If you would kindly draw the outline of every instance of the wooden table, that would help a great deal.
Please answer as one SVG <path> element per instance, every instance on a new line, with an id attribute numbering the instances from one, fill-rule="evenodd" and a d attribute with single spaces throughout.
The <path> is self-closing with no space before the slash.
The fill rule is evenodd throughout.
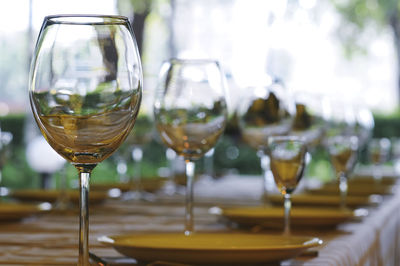
<path id="1" fill-rule="evenodd" d="M 285 265 L 400 265 L 400 191 L 398 188 L 395 194 L 386 198 L 383 203 L 376 207 L 370 208 L 370 215 L 361 222 L 353 222 L 340 225 L 336 230 L 320 231 L 307 230 L 293 233 L 303 235 L 316 236 L 324 240 L 324 244 L 314 253 L 307 253 L 296 258 L 280 263 Z M 78 238 L 78 216 L 77 209 L 66 213 L 51 212 L 28 218 L 18 222 L 0 224 L 0 265 L 76 265 L 78 252 L 77 248 Z M 101 236 L 160 231 L 183 231 L 183 196 L 176 196 L 169 200 L 164 196 L 157 201 L 153 202 L 122 201 L 117 199 L 109 199 L 104 204 L 91 206 L 90 221 L 90 251 L 103 258 L 110 258 L 117 265 L 136 265 L 135 261 L 125 258 L 111 248 L 102 245 L 96 239 Z M 212 206 L 230 206 L 238 204 L 258 204 L 259 188 L 261 181 L 257 178 L 240 178 L 234 176 L 224 178 L 219 184 L 201 183 L 196 187 L 197 203 L 195 210 L 196 231 L 224 231 L 235 230 L 220 222 L 217 216 L 209 214 L 208 209 Z M 220 193 L 215 197 L 209 194 L 214 190 L 218 191 L 218 185 L 227 189 L 232 193 Z M 239 193 L 241 197 L 228 197 Z M 208 186 L 212 186 L 209 190 L 204 190 Z M 247 198 L 244 190 L 248 190 Z"/>

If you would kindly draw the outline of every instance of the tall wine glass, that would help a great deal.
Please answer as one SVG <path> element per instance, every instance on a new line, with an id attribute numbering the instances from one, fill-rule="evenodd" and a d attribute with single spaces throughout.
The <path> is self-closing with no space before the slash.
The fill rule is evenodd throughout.
<path id="1" fill-rule="evenodd" d="M 268 150 L 271 162 L 271 169 L 277 186 L 279 190 L 284 197 L 284 235 L 290 235 L 290 222 L 291 200 L 291 194 L 295 189 L 303 174 L 306 162 L 305 157 L 307 150 L 306 142 L 299 137 L 295 136 L 277 136 L 269 138 L 269 150 Z"/>
<path id="2" fill-rule="evenodd" d="M 132 129 L 139 109 L 141 98 L 142 74 L 141 65 L 136 42 L 131 27 L 127 18 L 120 16 L 75 15 L 58 15 L 45 18 L 39 35 L 31 67 L 29 96 L 34 117 L 42 133 L 53 149 L 74 165 L 79 172 L 80 192 L 79 265 L 89 265 L 88 244 L 88 210 L 89 182 L 91 173 L 97 164 L 110 156 L 121 144 Z"/>
<path id="3" fill-rule="evenodd" d="M 370 162 L 373 164 L 373 177 L 376 183 L 380 183 L 382 179 L 382 169 L 379 167 L 389 160 L 390 153 L 391 147 L 391 143 L 389 139 L 387 138 L 374 138 L 369 141 L 368 146 L 368 153 Z"/>
<path id="4" fill-rule="evenodd" d="M 268 86 L 257 86 L 246 88 L 245 92 L 238 107 L 239 127 L 244 141 L 251 147 L 258 151 L 262 171 L 263 181 L 263 198 L 265 204 L 268 194 L 275 187 L 273 177 L 270 168 L 270 159 L 268 155 L 268 141 L 269 137 L 287 134 L 291 129 L 294 112 L 294 104 L 290 100 L 287 93 L 282 86 L 273 83 Z"/>
<path id="5" fill-rule="evenodd" d="M 185 227 L 184 231 L 185 235 L 190 235 L 194 229 L 192 209 L 193 209 L 193 182 L 195 170 L 195 160 L 200 158 L 209 150 L 214 147 L 220 135 L 223 133 L 227 119 L 227 108 L 225 80 L 218 62 L 210 60 L 190 60 L 172 59 L 164 64 L 161 70 L 160 84 L 156 93 L 154 108 L 156 126 L 161 138 L 165 145 L 172 149 L 179 155 L 183 156 L 185 160 L 186 170 L 186 202 Z"/>
<path id="6" fill-rule="evenodd" d="M 133 162 L 133 175 L 129 181 L 129 191 L 125 195 L 125 199 L 133 199 L 137 200 L 141 199 L 147 195 L 143 192 L 142 181 L 142 168 L 143 150 L 143 146 L 147 144 L 152 140 L 153 130 L 153 118 L 149 107 L 151 103 L 143 104 L 146 99 L 148 103 L 148 92 L 143 92 L 143 99 L 139 113 L 134 128 L 128 136 L 126 142 L 127 147 L 130 151 Z M 152 102 L 151 105 L 152 108 Z"/>
<path id="7" fill-rule="evenodd" d="M 346 208 L 346 201 L 348 186 L 347 182 L 349 175 L 353 169 L 357 161 L 358 145 L 358 137 L 355 135 L 335 135 L 327 138 L 325 142 L 330 156 L 331 162 L 335 171 L 339 188 L 340 198 L 340 208 Z"/>
<path id="8" fill-rule="evenodd" d="M 293 122 L 292 129 L 290 134 L 293 135 L 301 136 L 307 144 L 308 151 L 310 152 L 316 148 L 321 142 L 323 138 L 325 131 L 325 120 L 327 116 L 322 95 L 314 94 L 301 91 L 296 93 L 294 97 L 295 104 L 296 108 L 296 113 Z"/>

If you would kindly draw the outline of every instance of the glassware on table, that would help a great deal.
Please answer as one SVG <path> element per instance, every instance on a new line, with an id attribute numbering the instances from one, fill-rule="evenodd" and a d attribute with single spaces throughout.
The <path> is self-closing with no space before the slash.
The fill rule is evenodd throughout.
<path id="1" fill-rule="evenodd" d="M 2 186 L 3 176 L 2 177 L 3 168 L 10 156 L 11 151 L 10 147 L 13 139 L 13 135 L 11 132 L 7 132 L 3 131 L 0 128 L 0 197 L 5 196 L 6 196 L 9 192 L 7 188 Z"/>
<path id="2" fill-rule="evenodd" d="M 262 171 L 263 183 L 262 194 L 263 192 L 263 202 L 268 204 L 268 194 L 272 192 L 275 187 L 273 177 L 270 168 L 270 159 L 268 155 L 268 138 L 272 136 L 283 135 L 287 134 L 291 129 L 294 111 L 294 106 L 283 87 L 273 83 L 269 86 L 261 86 L 246 88 L 245 92 L 238 107 L 237 111 L 239 120 L 238 124 L 244 141 L 251 147 L 258 151 Z"/>
<path id="3" fill-rule="evenodd" d="M 359 141 L 359 150 L 362 151 L 366 147 L 369 141 L 372 137 L 375 124 L 374 120 L 373 115 L 370 109 L 363 105 L 360 105 L 355 108 L 356 122 L 356 129 L 355 131 L 358 137 Z"/>
<path id="4" fill-rule="evenodd" d="M 156 94 L 154 106 L 154 111 L 156 126 L 162 140 L 166 146 L 174 150 L 179 156 L 183 156 L 185 160 L 186 170 L 186 194 L 185 227 L 184 231 L 185 235 L 189 235 L 194 231 L 193 212 L 193 185 L 195 170 L 195 160 L 200 158 L 209 150 L 214 147 L 218 139 L 223 132 L 227 121 L 227 113 L 226 90 L 225 79 L 218 62 L 211 60 L 190 60 L 172 59 L 162 65 L 159 85 Z"/>
<path id="5" fill-rule="evenodd" d="M 111 155 L 123 142 L 133 127 L 139 108 L 141 99 L 142 71 L 136 42 L 131 27 L 127 18 L 120 16 L 77 15 L 58 15 L 45 18 L 39 35 L 31 67 L 29 96 L 34 117 L 42 133 L 53 149 L 75 166 L 79 173 L 80 191 L 79 265 L 89 265 L 88 240 L 88 213 L 89 184 L 91 173 L 95 166 Z"/>
<path id="6" fill-rule="evenodd" d="M 137 118 L 134 128 L 128 136 L 126 142 L 125 142 L 131 152 L 131 157 L 133 160 L 133 176 L 129 179 L 130 186 L 129 184 L 130 189 L 125 194 L 124 199 L 141 199 L 146 196 L 141 186 L 142 178 L 142 172 L 141 167 L 143 156 L 143 146 L 150 142 L 152 138 L 153 124 L 152 118 L 149 113 L 145 113 L 142 103 L 141 109 Z"/>
<path id="7" fill-rule="evenodd" d="M 294 97 L 296 112 L 294 117 L 291 131 L 291 135 L 301 136 L 306 143 L 307 143 L 308 151 L 311 152 L 321 143 L 326 130 L 326 120 L 328 116 L 325 104 L 324 97 L 321 95 L 313 94 L 305 92 L 297 92 Z"/>
<path id="8" fill-rule="evenodd" d="M 396 174 L 400 174 L 400 139 L 398 138 L 392 138 L 391 143 L 392 143 L 391 158 L 393 162 L 394 168 Z"/>
<path id="9" fill-rule="evenodd" d="M 269 146 L 268 152 L 271 164 L 271 169 L 276 184 L 279 190 L 284 197 L 284 235 L 290 235 L 290 222 L 291 200 L 291 193 L 294 191 L 303 175 L 306 163 L 307 144 L 302 138 L 295 136 L 274 136 L 269 138 Z"/>
<path id="10" fill-rule="evenodd" d="M 346 208 L 346 201 L 348 186 L 347 182 L 348 178 L 354 167 L 357 161 L 358 154 L 358 137 L 354 135 L 338 135 L 329 137 L 325 140 L 325 144 L 327 148 L 328 152 L 330 156 L 331 163 L 335 171 L 340 193 L 340 208 Z"/>
<path id="11" fill-rule="evenodd" d="M 382 169 L 379 167 L 389 160 L 391 148 L 391 143 L 389 139 L 387 138 L 373 138 L 375 139 L 371 139 L 368 143 L 368 153 L 370 162 L 373 164 L 373 177 L 375 181 L 379 183 L 381 181 L 382 177 Z"/>

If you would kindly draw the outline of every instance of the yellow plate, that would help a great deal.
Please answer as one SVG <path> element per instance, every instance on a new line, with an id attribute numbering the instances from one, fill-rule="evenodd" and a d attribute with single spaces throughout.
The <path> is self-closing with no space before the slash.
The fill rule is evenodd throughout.
<path id="1" fill-rule="evenodd" d="M 17 220 L 36 214 L 46 211 L 50 210 L 50 208 L 49 204 L 40 204 L 8 203 L 0 203 L 0 221 L 12 221 Z"/>
<path id="2" fill-rule="evenodd" d="M 9 195 L 14 198 L 24 201 L 33 201 L 48 202 L 52 202 L 50 203 L 56 202 L 60 195 L 60 190 L 54 190 L 32 189 L 25 189 L 19 190 L 11 191 Z M 100 203 L 105 200 L 108 196 L 107 192 L 97 191 L 91 191 L 89 194 L 89 202 L 93 204 Z M 75 190 L 71 190 L 67 192 L 69 197 L 72 202 L 78 204 L 79 202 L 79 191 Z"/>
<path id="3" fill-rule="evenodd" d="M 367 184 L 376 184 L 376 183 L 375 179 L 371 176 L 364 176 L 358 175 L 356 176 L 352 176 L 349 180 L 349 184 L 355 183 L 360 184 L 358 183 Z M 398 179 L 398 177 L 390 176 L 383 176 L 381 180 L 379 182 L 384 185 L 392 185 L 396 183 Z"/>
<path id="4" fill-rule="evenodd" d="M 390 185 L 376 184 L 370 183 L 372 184 L 356 183 L 349 183 L 348 188 L 348 195 L 351 196 L 368 196 L 374 194 L 384 195 L 385 194 L 392 194 L 393 192 L 393 187 Z M 313 189 L 311 189 L 307 190 L 311 193 L 326 194 L 339 194 L 339 191 L 338 184 L 333 183 L 329 183 L 319 188 Z"/>
<path id="5" fill-rule="evenodd" d="M 119 236 L 102 237 L 98 239 L 101 243 L 112 246 L 119 252 L 129 257 L 145 262 L 160 261 L 180 263 L 213 264 L 240 264 L 261 263 L 284 260 L 295 257 L 305 250 L 322 244 L 321 239 L 310 237 L 290 236 L 286 237 L 277 235 L 255 234 L 223 233 L 195 233 L 187 237 L 182 233 L 163 233 L 159 234 L 129 235 Z"/>
<path id="6" fill-rule="evenodd" d="M 340 206 L 340 202 L 341 200 L 339 195 L 331 195 L 309 194 L 296 194 L 292 195 L 292 204 L 295 206 L 318 206 L 322 207 L 323 206 L 336 207 Z M 382 200 L 380 197 L 358 196 L 348 196 L 346 200 L 347 206 L 352 208 L 356 207 L 369 205 L 374 204 L 378 204 Z M 272 204 L 279 204 L 279 205 L 283 204 L 283 196 L 279 194 L 271 195 L 268 198 Z"/>
<path id="7" fill-rule="evenodd" d="M 355 211 L 336 208 L 316 208 L 294 207 L 291 211 L 290 222 L 291 220 L 291 226 L 296 227 L 333 227 L 339 224 L 347 221 L 365 216 L 368 211 L 355 210 Z M 260 225 L 264 227 L 282 228 L 283 226 L 284 211 L 283 207 L 240 207 L 236 208 L 222 208 L 220 215 L 229 219 L 230 220 L 243 225 Z"/>
<path id="8" fill-rule="evenodd" d="M 111 189 L 116 188 L 121 190 L 121 192 L 126 192 L 130 190 L 131 188 L 131 184 L 127 183 L 95 183 L 90 186 L 91 190 L 100 191 L 105 191 Z M 164 186 L 165 182 L 166 181 L 158 178 L 153 178 L 155 179 L 142 179 L 140 185 L 142 190 L 149 192 L 154 192 L 160 189 Z"/>

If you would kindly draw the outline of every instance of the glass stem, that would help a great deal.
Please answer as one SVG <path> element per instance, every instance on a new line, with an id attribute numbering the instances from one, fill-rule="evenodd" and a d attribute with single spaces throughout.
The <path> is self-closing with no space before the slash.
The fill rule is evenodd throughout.
<path id="1" fill-rule="evenodd" d="M 271 204 L 270 203 L 268 196 L 270 191 L 271 193 L 273 186 L 275 186 L 273 176 L 270 167 L 270 159 L 268 155 L 263 152 L 260 159 L 261 159 L 262 177 L 262 201 L 266 207 L 267 206 Z"/>
<path id="2" fill-rule="evenodd" d="M 339 182 L 340 200 L 340 208 L 346 209 L 346 201 L 348 188 L 347 179 L 346 175 L 343 173 L 342 172 L 339 176 Z"/>
<path id="3" fill-rule="evenodd" d="M 141 147 L 139 146 L 135 146 L 132 151 L 132 157 L 134 162 L 133 177 L 133 183 L 134 193 L 137 194 L 138 198 L 141 198 L 141 164 L 143 156 L 143 151 Z"/>
<path id="4" fill-rule="evenodd" d="M 284 194 L 284 235 L 288 236 L 289 234 L 290 236 L 290 221 L 291 203 L 291 196 L 289 193 L 285 193 L 287 194 Z"/>
<path id="5" fill-rule="evenodd" d="M 88 202 L 89 198 L 89 190 L 90 172 L 85 172 L 79 171 L 80 191 L 80 199 L 79 203 L 80 211 L 79 237 L 79 260 L 78 265 L 90 266 L 89 259 L 89 245 L 88 247 L 89 239 L 89 232 L 88 234 L 89 226 L 89 206 Z"/>
<path id="6" fill-rule="evenodd" d="M 213 148 L 212 148 L 205 154 L 204 159 L 204 166 L 205 174 L 212 178 L 215 178 L 214 173 L 214 153 L 215 149 Z"/>
<path id="7" fill-rule="evenodd" d="M 186 159 L 185 161 L 186 171 L 186 184 L 185 213 L 185 226 L 184 233 L 185 235 L 189 235 L 193 233 L 194 229 L 193 214 L 193 187 L 194 179 L 195 167 L 195 163 L 191 161 Z"/>
<path id="8" fill-rule="evenodd" d="M 374 164 L 373 167 L 373 176 L 375 184 L 379 184 L 381 181 L 382 180 L 382 176 L 381 169 L 379 169 L 379 164 Z"/>

